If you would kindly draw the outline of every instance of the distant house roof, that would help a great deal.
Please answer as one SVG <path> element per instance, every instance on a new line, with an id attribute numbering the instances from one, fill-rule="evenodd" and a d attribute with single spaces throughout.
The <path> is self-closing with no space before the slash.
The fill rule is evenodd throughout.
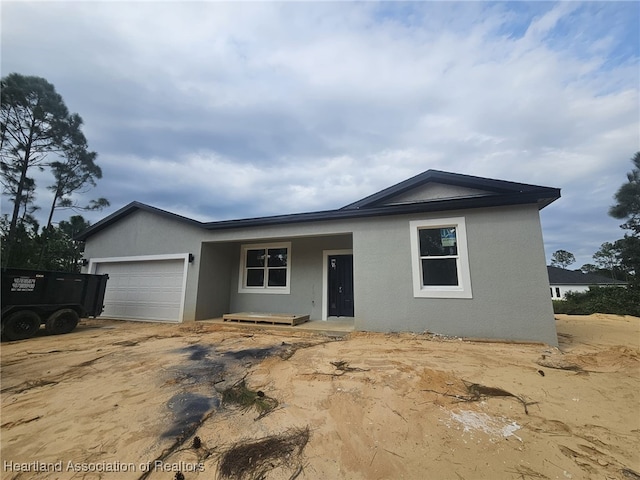
<path id="1" fill-rule="evenodd" d="M 560 197 L 560 189 L 485 178 L 433 170 L 428 170 L 416 176 L 339 209 L 307 213 L 302 213 L 243 219 L 208 222 L 201 222 L 134 201 L 96 223 L 74 238 L 83 241 L 107 227 L 132 213 L 139 210 L 150 212 L 208 230 L 218 230 L 309 222 L 313 221 L 332 220 L 454 210 L 509 205 L 536 204 L 540 210 Z M 409 191 L 430 184 L 442 184 L 483 191 L 481 195 L 471 195 L 449 198 L 439 198 L 399 203 L 386 203 L 391 199 Z"/>
<path id="2" fill-rule="evenodd" d="M 582 271 L 578 270 L 573 271 L 547 265 L 549 280 L 550 285 L 583 285 L 587 286 L 592 285 L 621 285 L 626 284 L 626 282 L 591 273 L 583 273 Z"/>

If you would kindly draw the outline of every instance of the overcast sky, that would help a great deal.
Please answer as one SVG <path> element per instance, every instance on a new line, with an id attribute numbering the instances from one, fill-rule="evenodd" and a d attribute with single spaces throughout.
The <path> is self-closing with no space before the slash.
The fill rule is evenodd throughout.
<path id="1" fill-rule="evenodd" d="M 561 188 L 563 197 L 541 212 L 547 259 L 558 249 L 568 250 L 578 258 L 572 269 L 589 262 L 602 243 L 622 238 L 621 222 L 606 215 L 615 193 L 632 167 L 631 156 L 640 149 L 639 2 L 409 2 L 282 2 L 32 2 L 1 3 L 2 77 L 13 72 L 44 77 L 55 86 L 71 111 L 82 115 L 90 148 L 97 152 L 104 179 L 80 201 L 106 196 L 112 204 L 108 210 L 83 215 L 93 223 L 134 200 L 203 221 L 242 218 L 338 208 L 426 170 L 434 169 Z M 50 179 L 40 176 L 37 202 L 46 213 L 51 198 L 44 188 Z M 59 211 L 54 221 L 66 219 L 74 212 Z M 4 196 L 1 211 L 11 211 Z"/>

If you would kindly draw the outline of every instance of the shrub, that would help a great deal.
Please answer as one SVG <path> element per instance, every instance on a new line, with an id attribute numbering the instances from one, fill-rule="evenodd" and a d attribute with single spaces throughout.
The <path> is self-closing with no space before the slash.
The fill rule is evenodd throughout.
<path id="1" fill-rule="evenodd" d="M 565 296 L 565 300 L 559 301 L 553 301 L 554 312 L 560 314 L 566 314 L 587 315 L 595 313 L 605 313 L 612 314 L 640 316 L 640 289 L 632 287 L 590 287 L 588 291 L 584 292 L 568 292 Z"/>
<path id="2" fill-rule="evenodd" d="M 553 310 L 555 314 L 579 314 L 575 310 L 575 306 L 572 304 L 564 300 L 552 300 L 553 306 Z"/>

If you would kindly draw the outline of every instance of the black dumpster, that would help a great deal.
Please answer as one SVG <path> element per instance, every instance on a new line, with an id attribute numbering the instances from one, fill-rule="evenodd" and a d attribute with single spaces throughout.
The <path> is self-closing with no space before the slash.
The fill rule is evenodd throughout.
<path id="1" fill-rule="evenodd" d="M 70 333 L 75 328 L 80 318 L 99 316 L 102 312 L 108 275 L 76 274 L 72 273 L 2 268 L 1 300 L 1 320 L 2 338 L 8 340 L 19 340 L 31 337 L 40 329 L 40 325 L 44 324 L 47 331 L 52 334 Z"/>

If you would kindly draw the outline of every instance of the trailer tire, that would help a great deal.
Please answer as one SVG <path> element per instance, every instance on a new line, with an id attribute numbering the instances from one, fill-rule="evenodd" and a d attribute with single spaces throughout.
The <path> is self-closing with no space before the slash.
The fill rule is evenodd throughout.
<path id="1" fill-rule="evenodd" d="M 49 316 L 45 324 L 46 331 L 51 334 L 56 335 L 69 333 L 75 329 L 79 321 L 79 315 L 74 309 L 60 309 Z"/>
<path id="2" fill-rule="evenodd" d="M 41 322 L 40 316 L 34 312 L 29 310 L 22 310 L 12 313 L 3 324 L 2 333 L 2 337 L 10 341 L 24 340 L 33 336 L 37 333 L 40 328 Z"/>

